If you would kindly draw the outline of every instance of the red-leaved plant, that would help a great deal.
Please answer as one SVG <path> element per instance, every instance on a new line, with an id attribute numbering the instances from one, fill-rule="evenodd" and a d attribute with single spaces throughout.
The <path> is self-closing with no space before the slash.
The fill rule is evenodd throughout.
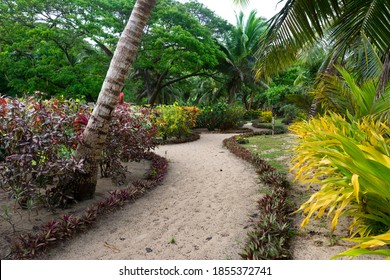
<path id="1" fill-rule="evenodd" d="M 73 130 L 73 120 L 80 105 L 70 101 L 61 102 L 56 99 L 46 101 L 37 99 L 33 97 L 27 97 L 23 99 L 7 98 L 2 110 L 2 116 L 0 120 L 0 139 L 2 155 L 0 157 L 0 186 L 8 192 L 23 208 L 31 208 L 38 202 L 49 205 L 57 203 L 51 200 L 55 197 L 61 200 L 65 198 L 60 195 L 53 196 L 53 187 L 65 177 L 72 175 L 75 169 L 82 169 L 82 165 L 74 160 L 73 152 L 78 142 L 77 136 Z"/>
<path id="2" fill-rule="evenodd" d="M 118 103 L 109 126 L 109 132 L 107 137 L 105 146 L 100 163 L 100 171 L 102 177 L 112 177 L 115 183 L 119 184 L 123 183 L 126 175 L 126 170 L 122 162 L 135 161 L 139 161 L 145 157 L 145 153 L 154 149 L 156 145 L 154 140 L 157 130 L 150 120 L 150 110 L 147 108 L 134 106 L 129 103 Z M 76 133 L 81 134 L 87 123 L 91 113 L 87 111 L 83 114 L 79 114 L 75 122 Z"/>
<path id="3" fill-rule="evenodd" d="M 288 205 L 286 202 L 288 182 L 284 175 L 279 173 L 263 159 L 256 154 L 253 154 L 237 142 L 237 136 L 232 137 L 224 140 L 224 144 L 232 153 L 254 165 L 259 175 L 261 181 L 267 185 L 271 189 L 271 193 L 264 196 L 258 201 L 259 218 L 254 226 L 254 230 L 248 232 L 248 240 L 240 256 L 244 259 L 256 260 L 263 259 L 289 259 L 290 255 L 288 248 L 288 242 L 291 235 L 290 224 L 288 217 L 289 212 Z M 259 133 L 250 133 L 240 137 L 251 137 Z"/>
<path id="4" fill-rule="evenodd" d="M 67 100 L 61 101 L 57 99 L 43 100 L 35 96 L 21 99 L 0 97 L 0 186 L 24 208 L 32 208 L 43 204 L 49 207 L 65 207 L 73 198 L 73 190 L 57 187 L 57 183 L 73 175 L 76 169 L 82 170 L 82 163 L 75 161 L 73 154 L 82 136 L 82 132 L 89 118 L 92 107 L 73 100 Z M 134 107 L 127 103 L 122 103 L 117 106 L 110 124 L 110 129 L 100 163 L 102 177 L 112 176 L 118 184 L 124 181 L 125 171 L 123 161 L 138 161 L 144 158 L 146 153 L 155 148 L 154 136 L 156 131 L 151 122 L 148 108 Z"/>
<path id="5" fill-rule="evenodd" d="M 154 153 L 149 152 L 145 154 L 145 158 L 151 161 L 151 166 L 145 180 L 133 182 L 131 186 L 125 189 L 110 191 L 107 197 L 85 210 L 84 214 L 78 217 L 73 215 L 67 214 L 60 216 L 57 220 L 47 222 L 40 227 L 37 232 L 29 232 L 21 234 L 15 239 L 11 241 L 11 253 L 8 257 L 11 259 L 34 259 L 41 253 L 45 252 L 49 247 L 53 246 L 62 240 L 68 239 L 78 233 L 86 230 L 93 225 L 100 214 L 103 213 L 111 212 L 121 207 L 127 202 L 132 201 L 142 196 L 145 192 L 161 183 L 167 171 L 168 164 L 166 159 Z"/>

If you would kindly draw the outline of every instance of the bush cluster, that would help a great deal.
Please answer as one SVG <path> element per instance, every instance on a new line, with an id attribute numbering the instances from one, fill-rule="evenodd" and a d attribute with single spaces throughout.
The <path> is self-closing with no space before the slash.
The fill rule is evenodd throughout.
<path id="1" fill-rule="evenodd" d="M 284 118 L 282 122 L 287 125 L 291 124 L 294 120 L 298 119 L 303 120 L 301 119 L 306 119 L 306 115 L 305 114 L 302 110 L 291 104 L 289 104 L 282 106 L 280 110 L 283 114 Z"/>
<path id="2" fill-rule="evenodd" d="M 325 214 L 331 221 L 331 231 L 334 231 L 341 216 L 346 216 L 352 218 L 349 227 L 351 236 L 355 238 L 348 240 L 357 243 L 354 247 L 338 256 L 358 256 L 362 254 L 370 254 L 390 256 L 390 193 L 390 130 L 388 115 L 364 116 L 360 118 L 350 116 L 346 118 L 336 113 L 331 112 L 323 116 L 300 122 L 294 123 L 290 128 L 297 136 L 298 145 L 294 149 L 295 154 L 292 161 L 297 180 L 306 184 L 320 185 L 320 189 L 314 193 L 310 197 L 298 210 L 306 215 L 301 226 L 307 225 L 311 219 L 321 217 Z"/>
<path id="3" fill-rule="evenodd" d="M 260 115 L 261 111 L 257 109 L 249 109 L 251 110 L 246 110 L 244 113 L 244 117 L 243 115 L 244 120 L 250 121 L 256 119 L 258 119 Z"/>
<path id="4" fill-rule="evenodd" d="M 43 100 L 35 96 L 21 99 L 0 97 L 0 186 L 24 208 L 31 208 L 41 205 L 51 207 L 64 206 L 72 197 L 71 191 L 56 188 L 57 183 L 73 175 L 76 170 L 82 171 L 83 166 L 74 159 L 74 152 L 80 140 L 83 129 L 88 120 L 92 107 L 73 100 L 65 100 L 61 101 L 57 99 Z M 119 104 L 116 109 L 110 124 L 110 131 L 100 164 L 103 175 L 119 177 L 124 176 L 124 169 L 121 163 L 122 160 L 139 160 L 144 156 L 145 152 L 153 149 L 155 145 L 152 139 L 155 134 L 155 129 L 149 120 L 148 112 L 141 108 L 134 108 L 127 104 Z"/>
<path id="5" fill-rule="evenodd" d="M 259 118 L 259 120 L 263 123 L 271 123 L 272 121 L 272 111 L 261 111 Z"/>
<path id="6" fill-rule="evenodd" d="M 115 183 L 120 184 L 124 181 L 126 172 L 123 162 L 134 161 L 138 161 L 144 158 L 145 153 L 155 148 L 156 144 L 154 139 L 156 135 L 157 131 L 151 120 L 151 111 L 147 108 L 135 106 L 128 103 L 119 103 L 116 107 L 110 122 L 109 130 L 100 163 L 100 171 L 102 177 L 111 177 Z M 79 125 L 75 132 L 82 131 L 87 123 L 88 119 L 90 115 L 90 111 L 86 111 L 84 115 L 78 114 L 78 118 L 76 121 Z"/>
<path id="7" fill-rule="evenodd" d="M 207 106 L 203 107 L 200 114 L 198 118 L 197 127 L 207 128 L 210 132 L 216 129 L 225 130 L 234 129 L 240 126 L 240 124 L 244 117 L 245 112 L 243 108 L 239 106 L 233 105 L 229 105 L 225 103 L 218 103 L 211 106 Z"/>
<path id="8" fill-rule="evenodd" d="M 240 256 L 244 259 L 258 260 L 261 259 L 287 259 L 291 258 L 288 248 L 288 242 L 291 235 L 290 228 L 290 223 L 288 219 L 289 210 L 286 202 L 287 190 L 289 183 L 283 174 L 279 173 L 263 159 L 258 156 L 253 154 L 238 143 L 236 138 L 240 139 L 252 136 L 256 134 L 248 134 L 240 137 L 234 136 L 224 140 L 224 144 L 232 153 L 254 165 L 260 177 L 261 181 L 271 188 L 271 193 L 264 196 L 258 201 L 259 219 L 255 225 L 255 230 L 248 232 L 248 240 Z"/>
<path id="9" fill-rule="evenodd" d="M 153 122 L 158 130 L 157 135 L 161 137 L 165 141 L 171 138 L 182 139 L 188 137 L 191 133 L 191 129 L 195 126 L 199 111 L 198 107 L 180 106 L 176 103 L 172 105 L 160 105 L 155 108 L 153 118 Z"/>
<path id="10" fill-rule="evenodd" d="M 85 109 L 83 105 L 71 101 L 61 102 L 56 99 L 45 101 L 32 97 L 21 99 L 2 98 L 2 104 L 0 126 L 0 139 L 2 155 L 0 159 L 0 186 L 4 189 L 24 208 L 33 207 L 37 202 L 48 203 L 51 196 L 51 186 L 55 185 L 66 176 L 70 176 L 74 170 L 83 168 L 73 159 L 73 154 L 78 142 L 78 136 L 74 133 L 73 122 L 77 111 Z"/>

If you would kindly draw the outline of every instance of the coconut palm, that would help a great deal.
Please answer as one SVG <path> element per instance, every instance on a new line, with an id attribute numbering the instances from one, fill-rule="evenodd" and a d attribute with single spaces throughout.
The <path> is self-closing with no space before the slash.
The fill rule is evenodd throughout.
<path id="1" fill-rule="evenodd" d="M 254 10 L 250 12 L 246 20 L 242 11 L 236 17 L 236 25 L 231 35 L 227 40 L 225 44 L 222 48 L 226 55 L 226 60 L 222 65 L 221 70 L 228 75 L 227 92 L 228 90 L 228 103 L 233 102 L 236 98 L 236 94 L 241 91 L 243 84 L 254 85 L 254 81 L 252 71 L 255 64 L 255 54 L 260 48 L 261 40 L 264 35 L 267 26 L 265 18 L 258 17 L 256 11 Z"/>
<path id="2" fill-rule="evenodd" d="M 357 68 L 362 75 L 362 71 L 373 73 L 378 69 L 378 63 L 372 63 L 378 56 L 383 65 L 380 68 L 379 80 L 376 91 L 376 101 L 385 90 L 385 87 L 389 80 L 390 64 L 390 0 L 345 0 L 341 1 L 333 0 L 316 1 L 308 0 L 286 0 L 281 11 L 270 20 L 270 27 L 267 34 L 265 47 L 259 53 L 259 58 L 257 66 L 257 76 L 271 75 L 293 63 L 301 53 L 303 49 L 318 41 L 322 40 L 332 47 L 323 71 L 328 74 L 334 71 L 333 63 L 343 63 L 347 57 L 349 60 L 360 53 L 361 62 L 366 66 Z M 236 0 L 233 2 L 246 5 L 249 0 Z M 374 48 L 376 55 L 372 56 L 373 52 L 366 51 Z M 357 46 L 361 47 L 359 51 L 355 50 Z M 361 57 L 362 52 L 367 52 Z"/>
<path id="3" fill-rule="evenodd" d="M 86 127 L 83 133 L 82 141 L 76 149 L 75 158 L 84 163 L 84 168 L 83 172 L 76 171 L 72 182 L 62 182 L 64 188 L 70 188 L 74 189 L 74 195 L 77 200 L 83 200 L 91 198 L 94 194 L 97 182 L 98 164 L 109 128 L 109 122 L 117 102 L 119 94 L 123 87 L 130 68 L 135 58 L 141 39 L 145 25 L 155 4 L 156 0 L 137 0 L 126 26 L 122 33 L 113 56 L 96 104 Z"/>
<path id="4" fill-rule="evenodd" d="M 83 200 L 91 198 L 94 195 L 96 187 L 98 170 L 98 164 L 108 131 L 108 125 L 118 99 L 119 94 L 123 88 L 124 84 L 134 60 L 141 41 L 141 37 L 144 29 L 157 0 L 137 0 L 124 30 L 121 35 L 112 59 L 94 109 L 82 136 L 83 141 L 78 145 L 75 155 L 76 160 L 83 162 L 84 172 L 76 171 L 73 180 L 69 182 L 61 182 L 61 187 L 74 190 L 74 197 L 78 200 Z"/>
<path id="5" fill-rule="evenodd" d="M 257 76 L 270 75 L 294 62 L 303 49 L 316 42 L 323 40 L 332 47 L 329 57 L 328 72 L 332 71 L 333 64 L 343 62 L 346 58 L 350 59 L 362 51 L 356 51 L 356 46 L 360 44 L 364 52 L 364 45 L 360 42 L 364 41 L 370 44 L 383 64 L 377 89 L 377 98 L 383 93 L 389 78 L 390 60 L 390 0 L 346 0 L 342 1 L 332 0 L 319 1 L 305 0 L 287 0 L 282 10 L 270 20 L 270 27 L 267 34 L 265 47 L 259 53 L 259 58 L 257 66 Z M 372 56 L 365 55 L 365 65 L 371 66 Z M 238 0 L 235 2 L 248 2 L 246 1 Z M 372 69 L 367 70 L 372 73 Z"/>

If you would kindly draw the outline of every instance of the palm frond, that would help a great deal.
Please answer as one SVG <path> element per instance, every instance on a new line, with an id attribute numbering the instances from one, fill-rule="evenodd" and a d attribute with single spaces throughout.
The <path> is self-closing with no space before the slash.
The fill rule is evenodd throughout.
<path id="1" fill-rule="evenodd" d="M 383 64 L 377 50 L 366 36 L 363 34 L 353 43 L 352 43 L 348 52 L 351 54 L 346 64 L 346 68 L 350 69 L 358 75 L 358 80 L 360 81 L 377 78 L 382 74 Z"/>
<path id="2" fill-rule="evenodd" d="M 268 30 L 263 49 L 258 52 L 257 76 L 271 75 L 290 65 L 295 61 L 298 52 L 312 43 L 321 39 L 326 41 L 328 45 L 332 46 L 332 53 L 343 56 L 347 53 L 360 52 L 360 57 L 366 56 L 366 66 L 363 71 L 362 76 L 377 76 L 378 67 L 376 67 L 378 60 L 384 61 L 385 56 L 390 52 L 390 0 L 346 0 L 342 1 L 334 0 L 313 1 L 309 0 L 288 0 L 282 10 L 269 21 L 270 25 Z M 358 50 L 358 42 L 362 49 Z M 375 58 L 374 52 L 378 53 Z"/>
<path id="3" fill-rule="evenodd" d="M 233 0 L 233 3 L 236 5 L 243 7 L 245 7 L 249 4 L 250 0 Z"/>
<path id="4" fill-rule="evenodd" d="M 321 1 L 303 0 L 288 0 L 285 5 L 278 14 L 271 18 L 269 22 L 270 26 L 264 41 L 264 47 L 258 53 L 259 60 L 258 61 L 256 75 L 259 77 L 265 75 L 271 75 L 288 66 L 295 61 L 300 49 L 314 42 L 319 38 L 323 37 L 325 29 L 329 27 L 333 21 L 341 14 L 341 6 L 340 1 L 334 0 Z"/>
<path id="5" fill-rule="evenodd" d="M 336 66 L 339 75 L 334 75 L 324 74 L 320 77 L 323 81 L 322 85 L 314 92 L 318 98 L 319 98 L 325 109 L 344 114 L 347 112 L 357 118 L 374 114 L 379 115 L 388 111 L 390 107 L 390 88 L 388 87 L 379 100 L 375 100 L 376 92 L 376 86 L 378 79 L 369 79 L 362 82 L 358 83 L 356 78 L 350 74 L 347 70 L 340 66 Z"/>
<path id="6" fill-rule="evenodd" d="M 374 46 L 378 49 L 380 56 L 382 56 L 388 53 L 390 49 L 390 1 L 384 0 L 351 0 L 347 1 L 342 14 L 337 20 L 330 31 L 331 36 L 336 47 L 344 49 L 349 46 L 362 35 L 366 36 Z"/>

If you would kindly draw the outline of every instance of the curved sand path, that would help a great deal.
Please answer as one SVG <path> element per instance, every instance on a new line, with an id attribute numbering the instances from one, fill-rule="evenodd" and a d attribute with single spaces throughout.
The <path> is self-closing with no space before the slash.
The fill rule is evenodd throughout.
<path id="1" fill-rule="evenodd" d="M 77 237 L 50 251 L 46 258 L 51 259 L 197 259 L 240 259 L 239 254 L 244 244 L 251 223 L 250 216 L 256 213 L 256 202 L 259 198 L 257 176 L 252 166 L 248 163 L 237 158 L 222 146 L 222 140 L 231 136 L 227 134 L 202 134 L 200 140 L 190 143 L 161 146 L 156 152 L 169 160 L 169 170 L 163 184 L 159 186 L 133 203 L 127 205 L 122 209 L 103 218 L 88 232 Z"/>

